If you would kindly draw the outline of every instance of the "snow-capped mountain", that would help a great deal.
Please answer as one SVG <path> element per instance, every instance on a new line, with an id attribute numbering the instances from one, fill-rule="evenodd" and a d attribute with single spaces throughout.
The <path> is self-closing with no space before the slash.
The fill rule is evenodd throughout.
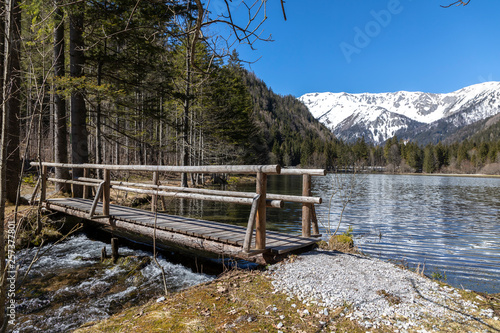
<path id="1" fill-rule="evenodd" d="M 487 118 L 500 112 L 500 82 L 487 82 L 470 86 L 451 93 L 443 94 L 437 94 L 418 92 L 372 93 L 353 94 L 343 93 L 311 93 L 303 95 L 299 98 L 309 109 L 313 116 L 319 120 L 332 130 L 336 136 L 348 141 L 352 141 L 359 137 L 364 136 L 366 140 L 379 144 L 395 135 L 402 138 L 412 139 L 416 136 L 425 137 L 424 133 L 430 130 L 433 136 L 429 141 L 437 141 L 447 134 L 455 131 L 462 127 Z M 447 133 L 437 133 L 441 128 L 446 128 Z"/>

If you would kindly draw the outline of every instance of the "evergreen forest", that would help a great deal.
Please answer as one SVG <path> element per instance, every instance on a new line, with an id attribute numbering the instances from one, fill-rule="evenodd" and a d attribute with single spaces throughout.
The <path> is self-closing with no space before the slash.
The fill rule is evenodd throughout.
<path id="1" fill-rule="evenodd" d="M 374 168 L 383 167 L 390 172 L 440 172 L 473 173 L 493 164 L 489 171 L 494 173 L 500 147 L 500 141 L 494 141 L 495 136 L 472 137 L 452 143 L 421 146 L 417 143 L 401 141 L 394 137 L 381 146 L 368 145 L 362 138 L 350 144 L 340 141 L 311 115 L 305 106 L 294 97 L 275 94 L 266 84 L 246 69 L 233 46 L 236 42 L 249 44 L 266 39 L 256 35 L 251 24 L 261 24 L 253 17 L 243 29 L 223 14 L 210 21 L 209 15 L 217 15 L 206 10 L 200 1 L 158 1 L 154 0 L 88 1 L 26 1 L 12 0 L 5 2 L 1 36 L 3 55 L 3 101 L 2 134 L 6 137 L 1 151 L 6 160 L 7 198 L 14 202 L 23 160 L 39 160 L 67 163 L 188 165 L 231 164 L 279 164 L 285 166 L 320 167 L 332 170 L 354 165 Z M 211 24 L 223 22 L 233 32 L 234 44 L 211 31 Z"/>

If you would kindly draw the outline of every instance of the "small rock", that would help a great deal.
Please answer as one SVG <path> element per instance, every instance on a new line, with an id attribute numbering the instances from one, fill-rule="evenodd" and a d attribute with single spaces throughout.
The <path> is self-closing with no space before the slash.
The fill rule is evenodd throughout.
<path id="1" fill-rule="evenodd" d="M 328 316 L 329 314 L 328 310 L 325 308 L 323 311 L 323 315 Z"/>
<path id="2" fill-rule="evenodd" d="M 224 293 L 228 291 L 228 288 L 225 286 L 218 286 L 217 288 L 217 292 L 220 293 Z"/>
<path id="3" fill-rule="evenodd" d="M 280 322 L 277 324 L 277 328 L 279 329 L 283 327 L 284 326 L 282 322 Z"/>
<path id="4" fill-rule="evenodd" d="M 282 321 L 283 319 L 284 321 L 285 317 L 284 315 L 280 315 L 279 317 Z"/>
<path id="5" fill-rule="evenodd" d="M 159 298 L 155 301 L 158 303 L 165 301 L 166 298 L 163 296 Z"/>
<path id="6" fill-rule="evenodd" d="M 303 311 L 303 314 L 306 315 L 310 315 L 310 313 L 307 309 Z"/>
<path id="7" fill-rule="evenodd" d="M 296 308 L 297 305 L 295 304 L 291 304 L 292 309 L 293 308 Z"/>

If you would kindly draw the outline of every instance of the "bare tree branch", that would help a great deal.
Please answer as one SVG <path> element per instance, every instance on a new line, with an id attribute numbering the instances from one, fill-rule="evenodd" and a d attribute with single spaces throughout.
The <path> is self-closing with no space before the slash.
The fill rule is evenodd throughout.
<path id="1" fill-rule="evenodd" d="M 464 6 L 468 5 L 471 0 L 459 0 L 447 5 L 441 5 L 441 7 L 446 8 L 448 8 L 455 5 L 456 6 L 460 6 L 460 5 Z"/>
<path id="2" fill-rule="evenodd" d="M 285 1 L 283 0 L 281 0 L 281 4 L 283 15 L 285 21 L 287 20 L 284 6 Z"/>

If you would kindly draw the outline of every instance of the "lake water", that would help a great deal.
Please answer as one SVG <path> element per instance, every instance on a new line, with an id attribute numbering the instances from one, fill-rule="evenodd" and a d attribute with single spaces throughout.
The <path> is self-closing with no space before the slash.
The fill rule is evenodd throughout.
<path id="1" fill-rule="evenodd" d="M 343 220 L 342 231 L 349 225 L 353 226 L 355 243 L 363 252 L 375 257 L 406 263 L 413 267 L 425 265 L 426 275 L 441 275 L 451 285 L 484 292 L 500 293 L 500 179 L 495 178 L 393 175 L 361 175 L 352 203 L 347 207 Z M 326 199 L 331 191 L 331 178 L 316 178 L 314 185 L 314 194 L 322 196 Z M 327 203 L 318 208 L 318 214 L 323 221 L 328 215 Z"/>
<path id="2" fill-rule="evenodd" d="M 371 256 L 404 264 L 416 269 L 420 263 L 420 269 L 425 266 L 425 273 L 429 276 L 440 276 L 453 286 L 493 293 L 500 293 L 500 178 L 393 175 L 356 175 L 356 185 L 351 202 L 346 206 L 339 232 L 343 232 L 352 225 L 355 243 L 363 252 Z M 244 206 L 207 202 L 175 202 L 170 207 L 170 212 L 242 225 L 247 224 L 249 208 Z M 323 177 L 313 177 L 312 195 L 322 197 L 325 203 L 316 206 L 318 219 L 326 226 L 329 214 L 331 226 L 335 227 L 338 220 L 340 208 L 338 195 L 333 196 L 331 211 L 329 202 L 335 182 L 335 175 Z M 267 223 L 268 229 L 297 234 L 301 232 L 301 205 L 286 203 L 284 209 L 268 209 Z M 302 183 L 301 176 L 269 176 L 268 181 L 268 192 L 300 195 Z M 236 190 L 255 191 L 255 185 L 239 185 Z M 322 227 L 321 232 L 326 235 L 326 229 Z"/>

